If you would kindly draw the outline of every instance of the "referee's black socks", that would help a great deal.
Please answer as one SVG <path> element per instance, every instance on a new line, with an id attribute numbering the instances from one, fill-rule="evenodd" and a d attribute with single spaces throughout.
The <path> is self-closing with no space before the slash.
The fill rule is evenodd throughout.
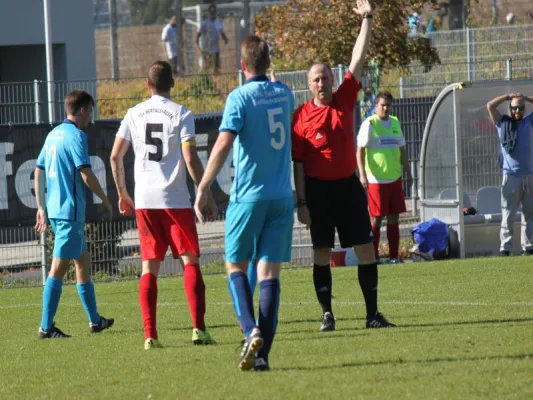
<path id="1" fill-rule="evenodd" d="M 365 301 L 367 316 L 367 318 L 376 314 L 378 309 L 377 306 L 378 284 L 378 271 L 376 262 L 371 264 L 358 265 L 358 278 L 359 282 Z"/>
<path id="2" fill-rule="evenodd" d="M 313 277 L 314 285 L 317 297 L 319 303 L 322 308 L 323 314 L 329 312 L 333 315 L 331 303 L 332 299 L 332 278 L 330 264 L 324 265 L 313 264 Z"/>

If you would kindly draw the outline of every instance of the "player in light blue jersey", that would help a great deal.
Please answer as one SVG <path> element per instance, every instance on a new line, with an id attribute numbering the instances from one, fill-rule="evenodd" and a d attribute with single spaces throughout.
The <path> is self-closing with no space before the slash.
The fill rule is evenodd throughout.
<path id="1" fill-rule="evenodd" d="M 112 326 L 115 320 L 101 317 L 97 310 L 94 288 L 91 278 L 90 255 L 87 250 L 84 231 L 85 213 L 85 186 L 89 187 L 103 202 L 106 209 L 112 214 L 112 207 L 91 168 L 86 135 L 83 131 L 91 121 L 94 101 L 91 95 L 83 91 L 74 90 L 65 97 L 65 109 L 67 118 L 49 133 L 37 160 L 35 174 L 35 190 L 38 209 L 35 228 L 39 232 L 45 232 L 48 218 L 55 236 L 52 263 L 43 293 L 43 306 L 42 319 L 38 335 L 39 339 L 71 337 L 55 326 L 54 319 L 58 307 L 62 289 L 62 281 L 72 258 L 76 267 L 77 289 L 81 300 L 89 319 L 90 332 L 97 333 Z M 45 183 L 47 188 L 45 209 Z"/>
<path id="2" fill-rule="evenodd" d="M 244 85 L 234 90 L 227 99 L 218 138 L 208 162 L 204 176 L 198 187 L 195 209 L 198 218 L 203 222 L 202 210 L 206 204 L 209 188 L 223 164 L 233 145 L 233 161 L 235 168 L 235 176 L 230 193 L 230 202 L 226 214 L 225 255 L 229 286 L 235 310 L 245 336 L 243 347 L 239 362 L 239 370 L 269 370 L 269 354 L 276 330 L 280 290 L 279 276 L 281 262 L 290 262 L 291 256 L 294 201 L 291 183 L 291 169 L 290 120 L 294 105 L 294 98 L 289 88 L 280 82 L 272 82 L 265 76 L 270 64 L 269 49 L 267 43 L 256 36 L 250 36 L 243 40 L 241 47 L 241 67 L 247 80 Z M 258 259 L 257 270 L 259 285 L 259 319 L 256 327 L 251 289 L 246 276 L 248 264 L 252 257 Z"/>

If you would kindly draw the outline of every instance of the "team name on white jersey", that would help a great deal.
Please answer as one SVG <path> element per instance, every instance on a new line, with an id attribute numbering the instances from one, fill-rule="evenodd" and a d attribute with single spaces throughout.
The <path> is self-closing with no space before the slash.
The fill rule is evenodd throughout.
<path id="1" fill-rule="evenodd" d="M 128 110 L 116 135 L 131 142 L 135 155 L 134 173 L 135 181 L 135 205 L 137 209 L 191 208 L 190 197 L 186 182 L 186 168 L 181 156 L 181 143 L 194 139 L 195 133 L 194 117 L 191 111 L 165 97 L 155 95 L 150 99 Z"/>

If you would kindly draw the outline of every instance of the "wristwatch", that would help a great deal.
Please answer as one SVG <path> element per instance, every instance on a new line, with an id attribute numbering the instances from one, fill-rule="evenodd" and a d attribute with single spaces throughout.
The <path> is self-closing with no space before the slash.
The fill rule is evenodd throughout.
<path id="1" fill-rule="evenodd" d="M 365 13 L 363 16 L 364 19 L 369 19 L 373 18 L 372 13 Z"/>

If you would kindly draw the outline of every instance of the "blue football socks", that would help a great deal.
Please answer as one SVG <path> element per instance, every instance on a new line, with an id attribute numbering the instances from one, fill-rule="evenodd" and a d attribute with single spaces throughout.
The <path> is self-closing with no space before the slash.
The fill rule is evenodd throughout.
<path id="1" fill-rule="evenodd" d="M 45 331 L 49 331 L 51 329 L 58 307 L 62 291 L 62 281 L 49 276 L 46 281 L 43 292 L 43 307 L 42 314 L 41 329 Z"/>
<path id="2" fill-rule="evenodd" d="M 94 286 L 92 280 L 87 282 L 77 284 L 77 290 L 84 308 L 91 324 L 98 324 L 100 321 L 100 316 L 97 310 L 96 300 Z"/>
<path id="3" fill-rule="evenodd" d="M 259 326 L 264 342 L 263 346 L 257 355 L 268 361 L 268 355 L 272 346 L 273 341 L 277 327 L 278 319 L 278 314 L 280 295 L 280 283 L 279 279 L 270 279 L 260 282 L 259 307 Z"/>
<path id="4" fill-rule="evenodd" d="M 252 295 L 252 297 L 254 296 L 257 283 L 257 263 L 253 261 L 255 260 L 250 260 L 248 267 L 247 274 L 248 280 L 250 287 Z"/>
<path id="5" fill-rule="evenodd" d="M 244 333 L 247 337 L 250 335 L 252 331 L 256 326 L 254 313 L 252 293 L 250 287 L 246 274 L 240 271 L 229 274 L 228 281 L 229 290 L 233 301 L 234 309 Z"/>

